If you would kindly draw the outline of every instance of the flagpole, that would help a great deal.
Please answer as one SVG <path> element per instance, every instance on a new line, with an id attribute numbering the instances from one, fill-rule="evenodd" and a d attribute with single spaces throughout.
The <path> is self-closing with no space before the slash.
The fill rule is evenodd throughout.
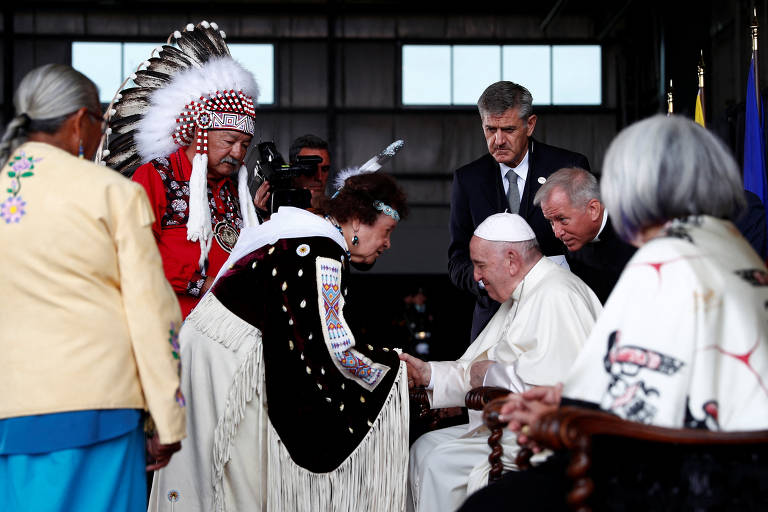
<path id="1" fill-rule="evenodd" d="M 758 22 L 756 11 L 756 8 L 753 8 L 753 15 L 750 27 L 751 31 L 752 47 L 752 56 L 754 64 L 755 91 L 758 113 L 762 113 L 760 93 L 759 89 L 757 85 L 759 81 L 758 54 L 758 35 L 759 31 Z"/>
<path id="2" fill-rule="evenodd" d="M 673 114 L 674 113 L 673 98 L 672 79 L 670 79 L 668 91 L 667 89 L 667 114 L 665 115 L 669 116 Z"/>
<path id="3" fill-rule="evenodd" d="M 705 109 L 705 100 L 704 87 L 705 89 L 704 80 L 704 68 L 705 68 L 703 56 L 703 50 L 700 50 L 700 58 L 697 71 L 698 75 L 699 88 L 701 93 L 700 100 L 701 104 L 702 112 L 703 113 Z"/>
<path id="4" fill-rule="evenodd" d="M 704 69 L 703 50 L 700 50 L 700 59 L 697 67 L 698 83 L 698 89 L 695 107 L 694 120 L 704 127 L 706 126 L 705 119 L 704 81 Z"/>

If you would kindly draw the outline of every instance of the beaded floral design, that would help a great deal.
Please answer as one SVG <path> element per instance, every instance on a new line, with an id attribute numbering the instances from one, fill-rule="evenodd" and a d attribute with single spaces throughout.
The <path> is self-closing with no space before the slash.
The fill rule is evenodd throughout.
<path id="1" fill-rule="evenodd" d="M 180 347 L 178 340 L 179 335 L 175 328 L 175 323 L 171 321 L 169 332 L 169 338 L 168 340 L 172 348 L 172 355 L 175 360 L 177 360 L 177 372 L 180 378 L 181 372 Z M 180 388 L 177 388 L 175 395 L 176 401 L 183 408 L 186 404 L 185 398 Z"/>
<path id="2" fill-rule="evenodd" d="M 26 202 L 19 196 L 15 197 L 11 196 L 0 205 L 0 217 L 4 219 L 7 224 L 12 223 L 18 223 L 26 212 L 25 210 Z"/>
<path id="3" fill-rule="evenodd" d="M 14 223 L 18 223 L 26 212 L 26 203 L 20 194 L 22 182 L 22 178 L 28 178 L 34 176 L 34 164 L 43 159 L 36 159 L 31 156 L 27 156 L 24 151 L 20 151 L 19 154 L 10 159 L 8 166 L 12 168 L 8 172 L 8 176 L 11 180 L 10 186 L 5 190 L 10 195 L 4 202 L 0 203 L 0 218 L 3 218 L 7 224 Z"/>

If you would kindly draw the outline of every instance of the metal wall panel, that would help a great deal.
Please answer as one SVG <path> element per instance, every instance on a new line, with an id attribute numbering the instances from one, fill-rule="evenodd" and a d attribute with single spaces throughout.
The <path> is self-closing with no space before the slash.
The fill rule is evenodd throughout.
<path id="1" fill-rule="evenodd" d="M 244 4 L 241 12 L 232 6 L 214 17 L 197 6 L 185 6 L 186 12 L 174 12 L 167 7 L 148 16 L 103 9 L 75 12 L 36 10 L 15 13 L 15 31 L 23 36 L 14 46 L 13 80 L 16 85 L 29 69 L 47 62 L 70 63 L 70 41 L 79 39 L 148 40 L 163 43 L 170 32 L 193 20 L 216 21 L 232 42 L 274 42 L 277 84 L 276 105 L 257 110 L 257 140 L 274 140 L 286 158 L 291 140 L 309 132 L 334 142 L 331 149 L 333 170 L 362 163 L 397 138 L 405 139 L 407 145 L 383 170 L 398 176 L 413 205 L 411 216 L 395 231 L 392 250 L 373 268 L 374 273 L 445 273 L 447 264 L 448 224 L 451 181 L 454 170 L 488 152 L 475 108 L 450 109 L 415 109 L 399 107 L 399 54 L 401 42 L 462 43 L 542 42 L 554 36 L 559 40 L 594 38 L 594 21 L 580 16 L 559 16 L 543 32 L 540 27 L 541 17 L 528 14 L 517 16 L 380 13 L 376 14 L 332 12 L 333 39 L 328 39 L 329 18 L 316 12 L 265 10 L 255 4 Z M 616 115 L 604 108 L 563 113 L 547 108 L 541 112 L 535 135 L 541 140 L 586 154 L 595 169 L 599 169 L 606 146 L 616 132 Z M 617 75 L 607 64 L 623 55 L 609 44 L 604 55 L 604 107 L 615 107 Z M 329 77 L 329 58 L 334 60 L 335 74 Z M 329 105 L 329 87 L 334 86 L 333 105 Z"/>

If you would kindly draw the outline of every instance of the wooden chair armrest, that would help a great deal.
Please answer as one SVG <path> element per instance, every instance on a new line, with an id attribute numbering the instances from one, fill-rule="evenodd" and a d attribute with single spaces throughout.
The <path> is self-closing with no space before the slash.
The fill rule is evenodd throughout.
<path id="1" fill-rule="evenodd" d="M 414 387 L 409 390 L 409 395 L 412 405 L 415 409 L 416 415 L 418 419 L 426 424 L 428 429 L 431 430 L 437 426 L 439 419 L 438 413 L 431 409 L 427 388 L 423 387 Z"/>
<path id="2" fill-rule="evenodd" d="M 768 443 L 768 430 L 736 432 L 719 432 L 700 429 L 678 429 L 653 426 L 625 420 L 606 412 L 578 407 L 568 406 L 543 416 L 539 423 L 532 425 L 529 436 L 541 444 L 554 449 L 571 449 L 582 445 L 582 436 L 609 435 L 654 442 L 671 442 L 679 444 L 721 444 Z"/>
<path id="3" fill-rule="evenodd" d="M 465 396 L 465 403 L 467 408 L 471 410 L 483 410 L 488 403 L 497 398 L 504 397 L 512 392 L 506 388 L 491 386 L 482 386 L 471 389 Z"/>
<path id="4" fill-rule="evenodd" d="M 556 450 L 564 449 L 570 451 L 570 461 L 566 473 L 573 483 L 572 489 L 565 499 L 574 510 L 585 512 L 591 511 L 587 501 L 593 493 L 595 485 L 588 472 L 592 464 L 592 444 L 593 436 L 611 436 L 631 440 L 682 445 L 732 445 L 768 443 L 768 430 L 737 432 L 716 432 L 699 429 L 675 429 L 648 425 L 625 420 L 606 412 L 578 407 L 567 406 L 542 416 L 539 422 L 531 426 L 529 437 L 543 446 Z"/>
<path id="5" fill-rule="evenodd" d="M 420 408 L 425 407 L 429 410 L 430 406 L 427 389 L 423 387 L 418 386 L 413 388 L 409 389 L 409 397 L 412 403 L 416 405 Z"/>

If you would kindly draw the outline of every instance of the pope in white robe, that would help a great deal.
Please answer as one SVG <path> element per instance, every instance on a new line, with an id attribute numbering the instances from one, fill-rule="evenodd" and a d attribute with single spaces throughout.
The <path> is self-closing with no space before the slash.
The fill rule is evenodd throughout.
<path id="1" fill-rule="evenodd" d="M 429 367 L 429 396 L 432 408 L 463 406 L 465 394 L 477 384 L 501 386 L 519 392 L 536 385 L 553 384 L 563 379 L 568 372 L 601 311 L 601 304 L 591 289 L 572 273 L 542 256 L 535 246 L 535 234 L 519 215 L 501 213 L 490 217 L 478 227 L 470 245 L 471 256 L 475 265 L 475 278 L 483 282 L 491 298 L 504 302 L 489 323 L 459 360 L 425 363 L 403 354 L 416 385 L 423 374 L 416 369 Z M 445 511 L 457 509 L 469 493 L 486 485 L 489 471 L 488 456 L 491 450 L 487 443 L 489 432 L 480 422 L 480 412 L 470 412 L 470 423 L 426 433 L 412 445 L 409 472 L 410 510 L 427 511 Z M 502 437 L 504 469 L 512 469 L 517 447 L 511 432 Z M 477 375 L 484 371 L 484 379 L 477 383 Z"/>

